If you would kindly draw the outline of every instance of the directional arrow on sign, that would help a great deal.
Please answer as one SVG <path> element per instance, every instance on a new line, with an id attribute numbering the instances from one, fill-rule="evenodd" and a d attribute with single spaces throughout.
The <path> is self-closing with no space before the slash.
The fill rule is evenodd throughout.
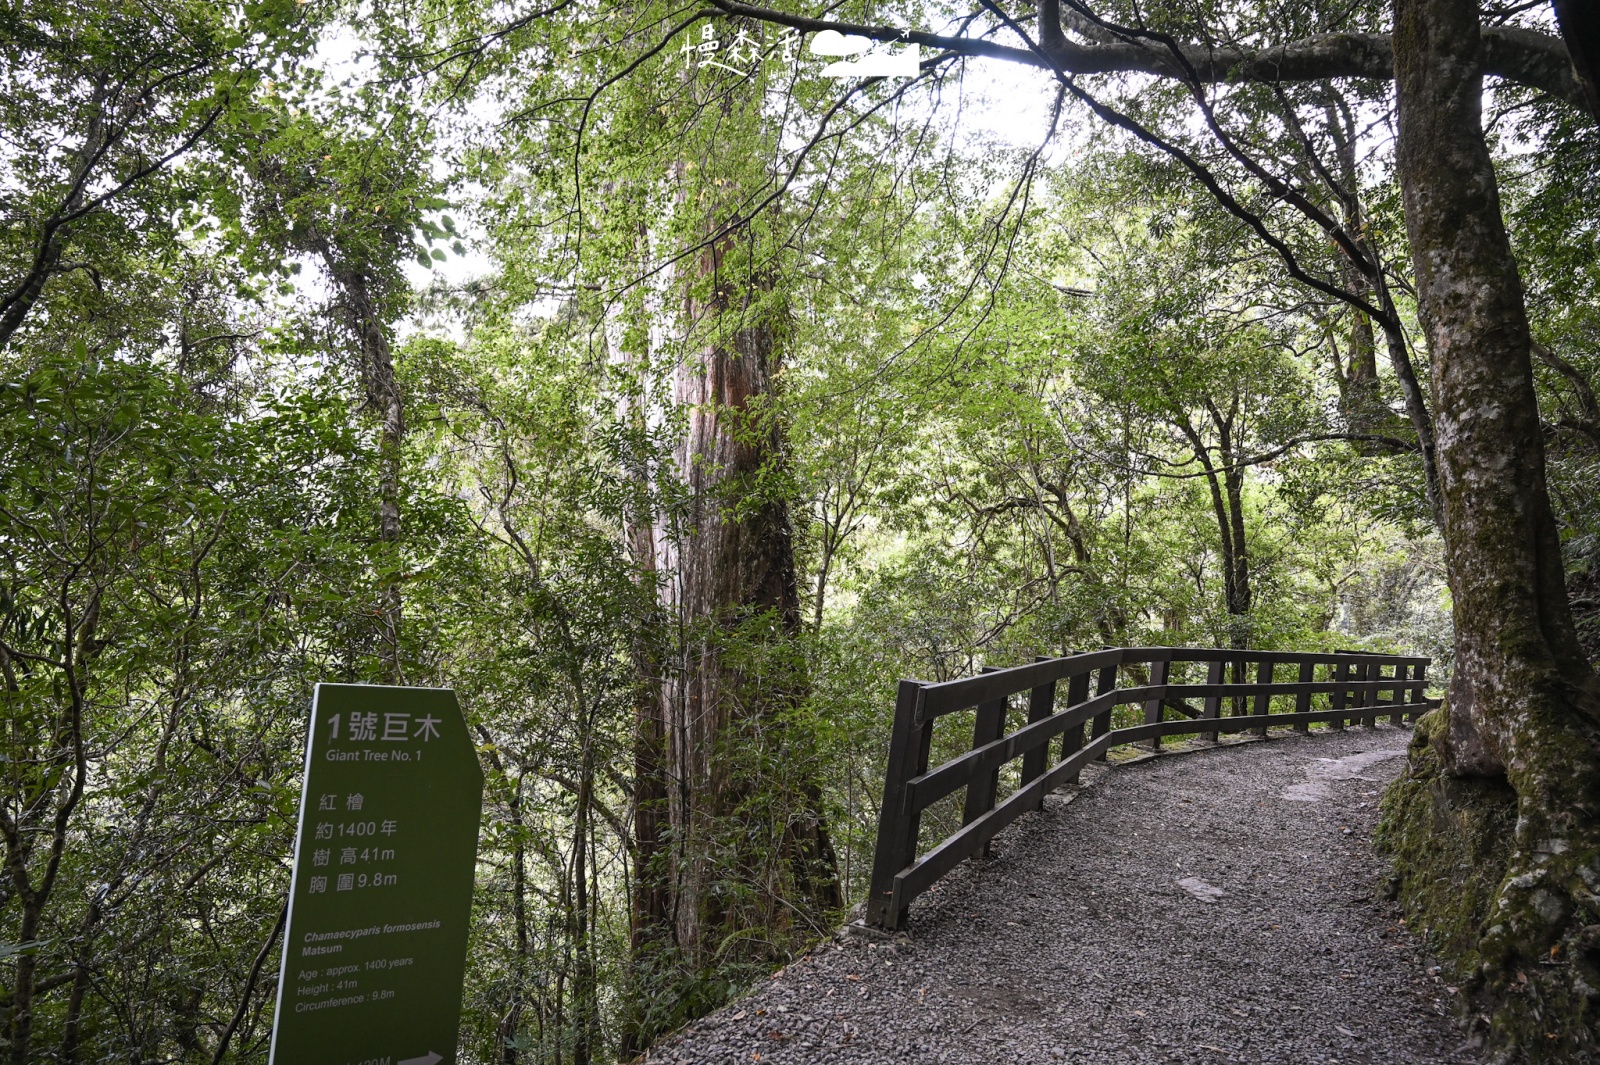
<path id="1" fill-rule="evenodd" d="M 436 1065 L 443 1060 L 440 1054 L 431 1051 L 424 1056 L 407 1059 L 398 1062 L 398 1065 Z"/>

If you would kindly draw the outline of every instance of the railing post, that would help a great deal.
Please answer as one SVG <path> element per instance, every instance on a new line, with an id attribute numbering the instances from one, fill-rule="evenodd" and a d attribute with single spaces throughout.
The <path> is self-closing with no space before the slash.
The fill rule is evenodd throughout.
<path id="1" fill-rule="evenodd" d="M 1054 712 L 1056 681 L 1049 681 L 1030 690 L 1028 720 L 1030 724 L 1051 716 Z M 1020 786 L 1025 786 L 1045 773 L 1048 759 L 1048 744 L 1044 744 L 1025 753 L 1023 757 L 1020 778 Z M 1049 661 L 1051 656 L 1038 656 L 1035 661 Z M 1044 800 L 1041 793 L 1038 808 L 1043 810 Z"/>
<path id="2" fill-rule="evenodd" d="M 1411 667 L 1410 663 L 1395 663 L 1395 679 L 1398 683 L 1391 691 L 1390 703 L 1393 708 L 1389 716 L 1389 723 L 1393 726 L 1399 726 L 1403 724 L 1403 712 L 1398 709 L 1405 701 L 1405 692 L 1404 685 L 1400 683 L 1409 677 Z"/>
<path id="3" fill-rule="evenodd" d="M 1202 719 L 1214 722 L 1220 717 L 1221 699 L 1220 695 L 1207 695 L 1203 701 Z M 1208 662 L 1207 685 L 1219 685 L 1224 682 L 1225 670 L 1225 662 L 1219 657 Z M 1214 729 L 1208 733 L 1201 733 L 1209 743 L 1219 743 L 1219 733 Z"/>
<path id="4" fill-rule="evenodd" d="M 1108 694 L 1116 688 L 1118 666 L 1114 664 L 1102 668 L 1097 672 L 1096 696 Z M 1094 717 L 1090 735 L 1091 741 L 1109 733 L 1111 729 L 1111 720 L 1114 707 L 1110 707 Z M 1103 762 L 1108 761 L 1108 752 L 1102 752 L 1095 760 Z"/>
<path id="5" fill-rule="evenodd" d="M 1163 694 L 1158 694 L 1155 698 L 1147 700 L 1144 705 L 1145 724 L 1161 723 L 1163 716 Z M 1150 684 L 1165 687 L 1170 673 L 1170 659 L 1160 659 L 1152 663 L 1150 674 Z M 1157 735 L 1150 738 L 1149 746 L 1152 751 L 1160 751 L 1162 737 Z"/>
<path id="6" fill-rule="evenodd" d="M 1381 692 L 1380 688 L 1374 687 L 1362 693 L 1358 705 L 1362 711 L 1358 717 L 1358 723 L 1365 727 L 1375 727 L 1377 713 Z M 1368 684 L 1380 684 L 1382 679 L 1382 666 L 1380 661 L 1368 659 L 1361 666 L 1361 679 Z"/>
<path id="7" fill-rule="evenodd" d="M 1376 727 L 1380 714 L 1381 707 L 1385 705 L 1383 684 L 1386 665 L 1381 660 L 1373 662 L 1369 668 L 1369 680 L 1378 685 L 1369 695 L 1368 700 L 1369 712 L 1364 723 L 1369 727 Z"/>
<path id="8" fill-rule="evenodd" d="M 1269 659 L 1264 659 L 1259 662 L 1257 670 L 1257 685 L 1268 685 L 1272 683 L 1275 671 L 1275 665 Z M 1271 704 L 1271 695 L 1264 692 L 1258 692 L 1254 701 L 1253 711 L 1255 715 L 1265 715 L 1270 714 Z M 1268 726 L 1263 724 L 1255 730 L 1258 735 L 1264 738 L 1268 737 Z"/>
<path id="9" fill-rule="evenodd" d="M 1090 682 L 1090 674 L 1086 672 L 1069 677 L 1067 703 L 1069 709 L 1087 700 Z M 1064 760 L 1083 748 L 1087 722 L 1067 729 L 1063 735 L 1061 755 Z M 1074 773 L 1064 782 L 1074 784 L 1080 783 L 1080 773 Z"/>
<path id="10" fill-rule="evenodd" d="M 867 903 L 866 923 L 885 929 L 896 929 L 904 925 L 905 909 L 894 904 L 894 876 L 915 860 L 921 813 L 909 810 L 907 782 L 927 769 L 933 723 L 920 720 L 925 685 L 915 680 L 901 680 L 898 687 L 894 722 L 888 758 L 871 883 Z"/>
<path id="11" fill-rule="evenodd" d="M 1330 696 L 1330 709 L 1336 712 L 1345 711 L 1347 704 L 1348 690 L 1342 686 L 1349 682 L 1350 663 L 1347 659 L 1341 658 L 1335 663 L 1333 680 L 1335 687 Z M 1341 715 L 1329 723 L 1331 728 L 1342 730 L 1345 728 L 1345 718 Z"/>
<path id="12" fill-rule="evenodd" d="M 1421 683 L 1424 679 L 1428 662 L 1417 663 L 1411 679 L 1419 683 L 1409 689 L 1406 701 L 1413 704 L 1419 704 L 1423 702 L 1425 697 L 1425 685 Z M 1423 711 L 1412 710 L 1407 712 L 1408 719 L 1414 723 Z"/>
<path id="13" fill-rule="evenodd" d="M 1305 684 L 1313 683 L 1315 675 L 1315 662 L 1307 660 L 1300 663 L 1299 672 L 1299 682 Z M 1305 691 L 1297 695 L 1295 708 L 1297 713 L 1306 713 L 1311 711 L 1313 697 L 1311 692 Z M 1310 729 L 1309 723 L 1303 721 L 1296 724 L 1293 728 L 1302 733 L 1309 733 Z"/>
<path id="14" fill-rule="evenodd" d="M 1378 694 L 1376 688 L 1360 691 L 1357 705 L 1362 711 L 1357 717 L 1357 723 L 1364 727 L 1374 727 L 1376 720 L 1375 706 Z M 1380 679 L 1381 671 L 1380 663 L 1374 659 L 1369 658 L 1362 661 L 1358 667 L 1360 680 L 1366 683 L 1375 683 Z"/>
<path id="15" fill-rule="evenodd" d="M 1009 697 L 1002 697 L 978 705 L 975 716 L 972 745 L 974 750 L 1000 739 L 1005 733 Z M 974 778 L 967 787 L 963 819 L 963 825 L 969 824 L 995 807 L 1000 771 L 998 767 L 993 771 Z M 985 841 L 983 855 L 987 858 L 991 852 L 990 842 Z M 984 667 L 983 673 L 997 672 L 997 667 Z"/>

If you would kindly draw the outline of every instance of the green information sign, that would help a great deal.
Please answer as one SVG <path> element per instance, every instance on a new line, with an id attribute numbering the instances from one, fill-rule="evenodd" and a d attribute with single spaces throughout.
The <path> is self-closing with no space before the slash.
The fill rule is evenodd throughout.
<path id="1" fill-rule="evenodd" d="M 270 1065 L 438 1065 L 455 1062 L 482 796 L 482 774 L 458 704 L 451 690 L 319 683 L 314 698 Z"/>

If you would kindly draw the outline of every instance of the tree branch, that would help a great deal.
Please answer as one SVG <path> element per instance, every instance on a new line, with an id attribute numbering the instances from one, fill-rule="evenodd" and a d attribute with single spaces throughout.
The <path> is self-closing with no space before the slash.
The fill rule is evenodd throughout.
<path id="1" fill-rule="evenodd" d="M 1185 76 L 1166 49 L 1139 42 L 1079 44 L 1060 36 L 1048 46 L 1049 59 L 1028 49 L 1002 45 L 982 37 L 957 36 L 799 16 L 734 0 L 709 0 L 715 7 L 727 13 L 809 32 L 831 30 L 879 41 L 912 43 L 974 58 L 990 58 L 1050 70 L 1052 61 L 1066 74 L 1146 73 L 1164 77 Z M 1202 82 L 1293 82 L 1343 78 L 1393 80 L 1393 53 L 1388 35 L 1328 32 L 1265 48 L 1212 47 L 1188 42 L 1178 45 L 1183 58 Z M 1495 27 L 1482 30 L 1482 73 L 1545 92 L 1598 118 L 1589 108 L 1563 42 L 1557 37 L 1517 27 Z M 1041 37 L 1050 37 L 1060 24 L 1041 28 Z"/>

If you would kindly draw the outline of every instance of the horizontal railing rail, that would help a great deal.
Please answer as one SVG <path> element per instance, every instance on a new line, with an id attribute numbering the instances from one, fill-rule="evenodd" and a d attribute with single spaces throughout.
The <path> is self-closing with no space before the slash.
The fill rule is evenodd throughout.
<path id="1" fill-rule="evenodd" d="M 1191 648 L 1112 648 L 1055 658 L 942 683 L 902 680 L 899 684 L 866 918 L 877 928 L 902 928 L 909 904 L 968 856 L 987 852 L 990 839 L 1024 812 L 1041 809 L 1047 792 L 1077 781 L 1084 766 L 1119 745 L 1144 742 L 1158 749 L 1164 737 L 1195 734 L 1215 743 L 1221 734 L 1291 725 L 1303 733 L 1315 722 L 1342 729 L 1350 722 L 1372 725 L 1381 716 L 1398 725 L 1437 705 L 1425 697 L 1427 658 L 1353 652 L 1307 653 Z M 930 769 L 934 723 L 941 717 L 975 708 L 969 750 Z M 931 805 L 964 788 L 963 827 L 918 855 L 922 815 Z M 1002 767 L 1021 758 L 1017 788 L 1002 799 L 998 793 Z M 1112 728 L 1112 710 L 1125 704 L 1143 707 L 1140 723 Z M 1008 731 L 1013 697 L 1027 693 L 1024 724 Z M 1205 666 L 1204 682 L 1183 681 L 1173 673 Z M 1062 737 L 1058 756 L 1051 765 L 1052 740 Z M 1136 683 L 1118 686 L 1123 674 Z"/>

